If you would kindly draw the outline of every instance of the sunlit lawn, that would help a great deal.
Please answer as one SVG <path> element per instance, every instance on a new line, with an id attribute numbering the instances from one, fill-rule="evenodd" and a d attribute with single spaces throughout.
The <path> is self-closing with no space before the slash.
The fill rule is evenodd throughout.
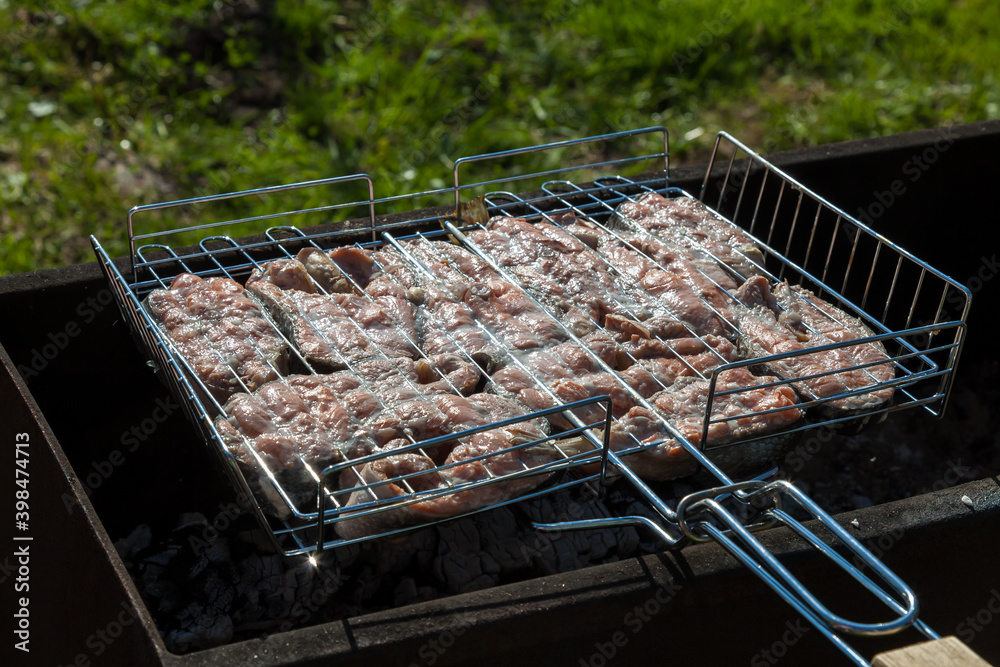
<path id="1" fill-rule="evenodd" d="M 718 129 L 728 130 L 763 152 L 1000 117 L 996 65 L 1000 60 L 1000 6 L 990 0 L 955 2 L 932 0 L 812 2 L 622 2 L 442 3 L 225 2 L 23 3 L 0 0 L 0 250 L 0 275 L 92 260 L 88 236 L 95 233 L 114 255 L 126 253 L 124 216 L 131 205 L 363 172 L 374 176 L 377 197 L 447 186 L 456 157 L 651 125 L 668 127 L 673 164 L 703 160 Z M 356 193 L 319 192 L 305 203 L 323 203 Z"/>

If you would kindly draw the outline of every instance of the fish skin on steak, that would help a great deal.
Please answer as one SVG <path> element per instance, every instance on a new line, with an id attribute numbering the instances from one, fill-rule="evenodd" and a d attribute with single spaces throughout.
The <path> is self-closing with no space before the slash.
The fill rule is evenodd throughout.
<path id="1" fill-rule="evenodd" d="M 567 341 L 545 348 L 512 353 L 509 359 L 491 375 L 497 389 L 517 398 L 532 410 L 542 410 L 558 405 L 557 401 L 568 403 L 603 395 L 611 396 L 614 412 L 621 415 L 634 404 L 619 380 L 603 370 L 594 354 L 575 342 Z M 595 332 L 582 339 L 587 346 L 604 350 L 603 361 L 614 364 L 614 343 L 604 334 Z M 573 411 L 583 423 L 603 422 L 606 416 L 604 404 L 597 403 L 577 408 Z M 569 429 L 573 426 L 561 412 L 549 415 L 549 420 L 556 428 Z M 606 340 L 594 340 L 599 337 Z"/>
<path id="2" fill-rule="evenodd" d="M 730 319 L 752 307 L 733 299 L 741 260 L 756 261 L 755 250 L 726 227 L 697 233 L 679 223 L 676 234 L 655 238 L 644 230 L 613 233 L 570 218 L 533 224 L 520 219 L 498 218 L 468 235 L 523 285 L 509 282 L 476 254 L 456 245 L 423 239 L 402 241 L 402 245 L 433 277 L 428 280 L 393 248 L 300 252 L 297 260 L 277 260 L 252 276 L 247 290 L 261 292 L 288 311 L 299 310 L 309 297 L 323 297 L 342 307 L 357 298 L 382 312 L 386 330 L 402 330 L 410 349 L 398 355 L 381 352 L 390 346 L 384 338 L 363 336 L 380 347 L 380 354 L 354 353 L 348 340 L 332 350 L 351 368 L 326 377 L 347 387 L 353 373 L 361 385 L 320 401 L 300 385 L 301 402 L 327 416 L 308 420 L 288 393 L 293 385 L 266 387 L 253 397 L 268 410 L 278 435 L 263 429 L 263 452 L 277 465 L 315 467 L 308 458 L 335 440 L 310 439 L 319 425 L 345 442 L 361 439 L 367 446 L 341 448 L 331 461 L 347 461 L 371 451 L 386 454 L 376 460 L 346 467 L 330 486 L 347 500 L 335 531 L 348 540 L 485 507 L 535 488 L 548 474 L 531 475 L 469 490 L 461 486 L 517 471 L 523 473 L 567 453 L 544 447 L 521 452 L 515 445 L 546 437 L 545 424 L 498 428 L 411 452 L 397 449 L 542 408 L 601 395 L 611 396 L 615 421 L 611 435 L 614 448 L 653 447 L 625 458 L 627 464 L 648 479 L 669 479 L 689 473 L 694 461 L 673 437 L 665 421 L 696 446 L 701 446 L 710 375 L 719 365 L 740 359 Z M 803 416 L 795 391 L 777 377 L 756 377 L 744 366 L 721 372 L 711 408 L 707 445 L 714 446 L 785 430 Z M 469 344 L 477 353 L 501 345 L 508 361 L 490 365 L 492 393 L 474 393 L 481 375 L 468 369 Z M 830 314 L 818 306 L 777 308 L 774 293 L 762 304 L 782 328 Z M 353 519 L 350 509 L 410 496 L 414 491 L 455 489 L 453 493 Z M 420 356 L 427 344 L 451 354 L 449 366 Z M 597 403 L 580 416 L 584 422 L 604 421 L 603 406 Z M 305 449 L 289 457 L 285 432 L 292 432 Z M 713 245 L 723 239 L 744 244 L 728 256 Z M 685 203 L 675 216 L 690 222 L 702 213 Z M 664 218 L 659 202 L 646 200 L 646 218 Z M 556 314 L 585 344 L 575 343 L 549 312 Z M 347 313 L 354 329 L 369 332 L 362 319 Z M 812 301 L 807 294 L 790 290 L 782 298 Z M 572 425 L 557 415 L 549 420 L 557 429 Z M 334 259 L 335 254 L 354 264 L 350 272 Z M 230 420 L 225 437 L 241 436 Z M 873 369 L 881 366 L 884 358 L 871 356 Z M 534 289 L 541 307 L 525 294 Z M 731 261 L 731 271 L 713 260 Z"/>
<path id="3" fill-rule="evenodd" d="M 737 347 L 725 338 L 709 335 L 700 338 L 687 336 L 670 339 L 644 339 L 634 335 L 620 345 L 634 363 L 626 368 L 619 370 L 619 374 L 645 398 L 672 385 L 681 377 L 706 377 L 720 365 L 738 360 Z"/>
<path id="4" fill-rule="evenodd" d="M 153 290 L 146 298 L 144 306 L 211 394 L 218 400 L 223 400 L 234 392 L 254 389 L 288 372 L 289 349 L 285 342 L 264 317 L 255 302 L 248 297 L 243 287 L 231 279 L 219 277 L 205 279 L 183 272 L 175 277 L 168 289 Z"/>
<path id="5" fill-rule="evenodd" d="M 636 311 L 625 307 L 620 314 L 609 307 L 591 315 L 619 343 L 619 353 L 609 365 L 642 397 L 648 399 L 655 413 L 638 404 L 615 376 L 593 367 L 571 369 L 552 362 L 551 347 L 528 353 L 523 360 L 563 403 L 603 394 L 612 396 L 618 446 L 623 446 L 621 437 L 649 419 L 643 444 L 650 444 L 650 436 L 671 441 L 625 459 L 626 464 L 651 479 L 669 479 L 687 474 L 694 462 L 670 435 L 663 422 L 667 420 L 697 447 L 701 442 L 711 374 L 720 365 L 741 359 L 737 348 L 727 337 L 737 337 L 729 305 L 733 300 L 726 291 L 737 286 L 733 276 L 684 246 L 673 248 L 666 242 L 647 242 L 646 247 L 667 260 L 673 271 L 667 271 L 645 254 L 605 231 L 567 214 L 554 217 L 555 223 L 539 222 L 532 225 L 520 219 L 497 217 L 467 236 L 480 249 L 494 256 L 528 290 L 532 273 L 520 269 L 541 262 L 540 271 L 561 277 L 560 284 L 570 284 L 576 274 L 593 276 L 591 280 L 578 280 L 579 289 L 562 293 L 577 306 L 623 294 L 636 299 L 646 317 L 638 322 L 628 316 Z M 708 443 L 713 446 L 775 432 L 774 442 L 789 443 L 793 436 L 777 433 L 797 422 L 802 415 L 795 392 L 788 385 L 759 386 L 781 381 L 776 376 L 756 377 L 743 367 L 724 370 L 719 376 L 711 412 L 711 420 Z M 552 397 L 530 386 L 525 369 L 507 365 L 494 374 L 494 380 L 536 409 L 555 403 Z M 517 241 L 505 242 L 503 232 L 517 235 Z M 596 422 L 595 408 L 583 420 Z M 588 231 L 581 240 L 572 235 L 573 231 Z M 606 376 L 611 383 L 596 382 Z M 714 312 L 706 301 L 718 307 Z"/>
<path id="6" fill-rule="evenodd" d="M 698 257 L 695 246 L 683 247 L 674 233 L 663 239 L 620 231 L 612 233 L 586 221 L 576 221 L 577 226 L 587 228 L 593 243 L 617 266 L 633 277 L 642 277 L 643 265 L 638 252 L 680 276 L 727 322 L 735 322 L 740 332 L 737 339 L 753 357 L 872 336 L 873 332 L 862 323 L 803 288 L 782 283 L 771 289 L 764 276 L 750 276 L 739 289 L 731 276 L 719 270 L 719 265 Z M 894 378 L 894 371 L 882 344 L 876 342 L 786 360 L 775 364 L 774 373 L 786 379 L 863 365 L 867 367 L 803 381 L 795 385 L 807 399 L 825 399 L 834 395 L 888 382 Z M 659 196 L 647 195 L 620 210 L 648 229 L 682 230 L 699 221 L 705 224 L 702 239 L 726 240 L 745 249 L 754 242 L 749 236 L 715 217 L 693 199 L 668 200 Z M 828 402 L 820 410 L 833 413 L 858 412 L 877 408 L 889 401 L 894 391 L 890 386 Z M 705 327 L 687 317 L 699 333 L 705 333 Z"/>
<path id="7" fill-rule="evenodd" d="M 790 285 L 786 282 L 779 284 L 772 290 L 778 305 L 795 316 L 802 325 L 812 332 L 836 343 L 874 336 L 874 332 L 859 320 L 802 287 Z M 866 366 L 861 371 L 868 376 L 869 385 L 889 383 L 895 378 L 895 370 L 882 342 L 876 341 L 842 348 L 855 365 Z M 894 388 L 890 386 L 848 398 L 849 409 L 857 411 L 874 409 L 890 401 L 894 393 Z"/>
<path id="8" fill-rule="evenodd" d="M 326 293 L 350 293 L 354 291 L 353 285 L 347 274 L 343 271 L 337 263 L 332 260 L 328 254 L 317 248 L 309 247 L 302 249 L 296 256 L 296 260 L 302 264 L 308 274 L 319 288 Z"/>

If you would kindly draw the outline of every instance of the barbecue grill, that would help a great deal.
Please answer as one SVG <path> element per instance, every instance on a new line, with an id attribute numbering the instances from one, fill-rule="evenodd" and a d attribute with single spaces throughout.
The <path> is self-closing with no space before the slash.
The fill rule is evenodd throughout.
<path id="1" fill-rule="evenodd" d="M 782 432 L 738 442 L 713 444 L 707 435 L 714 420 L 711 405 L 728 394 L 714 389 L 719 374 L 730 368 L 762 363 L 760 359 L 722 364 L 704 378 L 711 383 L 699 446 L 694 444 L 668 422 L 664 424 L 693 461 L 709 471 L 719 483 L 670 506 L 628 468 L 627 457 L 651 447 L 637 442 L 633 448 L 611 451 L 607 437 L 612 421 L 609 398 L 591 399 L 607 407 L 604 422 L 583 423 L 572 414 L 582 403 L 563 405 L 546 412 L 563 414 L 576 428 L 547 438 L 552 444 L 575 435 L 590 441 L 591 450 L 517 473 L 513 477 L 550 476 L 558 480 L 532 493 L 536 495 L 573 485 L 589 485 L 598 492 L 609 483 L 609 472 L 626 478 L 660 515 L 662 522 L 632 516 L 537 526 L 542 530 L 564 530 L 633 523 L 654 531 L 670 546 L 715 539 L 763 579 L 858 664 L 866 663 L 836 632 L 876 636 L 914 625 L 929 638 L 937 635 L 917 620 L 916 598 L 905 585 L 807 497 L 787 482 L 769 481 L 769 466 L 800 433 L 813 428 L 855 429 L 899 410 L 920 409 L 939 416 L 946 406 L 963 342 L 970 295 L 967 289 L 828 203 L 730 136 L 721 133 L 698 195 L 723 219 L 754 234 L 764 252 L 762 267 L 773 281 L 787 280 L 803 285 L 864 321 L 876 333 L 873 337 L 808 350 L 845 349 L 877 341 L 885 345 L 895 371 L 893 404 L 863 413 L 837 417 L 817 416 L 830 398 L 806 400 L 811 419 Z M 338 489 L 330 482 L 352 462 L 312 471 L 317 490 L 314 504 L 298 503 L 272 474 L 255 489 L 223 443 L 213 421 L 224 410 L 142 307 L 142 299 L 181 272 L 241 279 L 270 259 L 289 257 L 306 245 L 324 249 L 350 242 L 369 248 L 389 245 L 411 260 L 414 270 L 429 272 L 406 248 L 447 237 L 473 252 L 513 284 L 518 282 L 468 235 L 478 226 L 461 217 L 462 197 L 481 192 L 491 214 L 554 222 L 567 212 L 591 221 L 614 235 L 615 207 L 648 191 L 685 198 L 691 196 L 671 184 L 666 130 L 651 128 L 457 160 L 452 188 L 376 200 L 373 181 L 362 175 L 140 207 L 129 212 L 129 240 L 133 255 L 131 275 L 121 272 L 95 238 L 94 244 L 101 265 L 133 333 L 216 454 L 234 485 L 251 501 L 260 522 L 282 553 L 296 555 L 344 546 L 353 541 L 331 536 L 330 526 L 361 516 L 386 512 L 469 487 L 409 493 L 394 500 L 347 507 L 344 498 L 358 488 Z M 897 615 L 890 622 L 854 623 L 832 613 L 753 537 L 750 532 L 780 523 L 788 526 L 860 582 Z M 216 201 L 360 182 L 367 184 L 368 199 L 142 234 L 134 233 L 133 216 L 155 210 L 199 206 Z M 638 137 L 652 137 L 661 150 L 629 157 L 464 184 L 459 175 L 464 168 L 578 146 L 610 145 Z M 226 226 L 352 210 L 367 208 L 367 219 L 316 235 L 288 225 L 270 227 L 262 238 L 238 239 L 215 233 Z M 828 546 L 781 507 L 782 498 L 799 504 L 884 581 L 881 586 Z M 457 214 L 387 220 L 376 212 L 409 199 L 454 196 Z M 175 243 L 136 243 L 166 236 L 186 241 L 194 235 L 203 236 L 192 248 Z M 748 523 L 733 509 L 762 505 L 766 508 Z M 637 176 L 622 175 L 660 159 L 663 169 Z M 735 482 L 733 470 L 763 467 L 754 478 Z M 944 303 L 960 302 L 958 318 L 945 317 Z M 585 169 L 600 174 L 588 181 L 573 177 Z M 435 445 L 436 441 L 410 443 L 414 452 Z M 387 537 L 407 528 L 358 538 L 366 540 Z M 508 477 L 473 483 L 483 485 L 510 482 Z M 472 434 L 463 431 L 441 439 L 452 440 Z M 571 330 L 563 328 L 567 339 L 581 342 Z M 875 278 L 888 272 L 893 276 L 887 283 Z M 547 441 L 534 441 L 521 447 L 543 446 Z M 393 480 L 406 488 L 406 479 Z"/>

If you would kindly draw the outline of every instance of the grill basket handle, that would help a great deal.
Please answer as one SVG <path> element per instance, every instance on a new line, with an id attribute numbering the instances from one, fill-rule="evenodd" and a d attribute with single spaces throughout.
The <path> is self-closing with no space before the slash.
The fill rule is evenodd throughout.
<path id="1" fill-rule="evenodd" d="M 915 595 L 907 585 L 861 543 L 797 487 L 784 480 L 765 482 L 752 479 L 687 495 L 680 503 L 677 510 L 681 530 L 692 541 L 716 541 L 761 579 L 789 604 L 798 611 L 851 660 L 858 665 L 870 664 L 841 635 L 874 637 L 894 634 L 912 626 L 928 639 L 937 640 L 941 637 L 918 618 L 918 603 Z M 731 495 L 746 503 L 770 498 L 774 505 L 762 513 L 777 523 L 785 525 L 862 585 L 896 614 L 892 620 L 876 623 L 864 623 L 848 620 L 832 612 L 821 602 L 772 554 L 768 551 L 734 515 L 721 504 L 721 499 Z M 894 595 L 890 595 L 883 587 L 782 508 L 781 501 L 789 497 L 824 526 L 857 562 L 864 562 Z"/>

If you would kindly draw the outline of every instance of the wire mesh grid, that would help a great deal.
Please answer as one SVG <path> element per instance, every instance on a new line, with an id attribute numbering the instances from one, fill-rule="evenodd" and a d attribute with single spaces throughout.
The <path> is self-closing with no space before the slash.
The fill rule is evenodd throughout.
<path id="1" fill-rule="evenodd" d="M 608 398 L 598 397 L 421 440 L 408 435 L 408 443 L 389 451 L 377 452 L 330 465 L 314 466 L 304 463 L 295 480 L 267 463 L 251 442 L 235 443 L 220 434 L 220 419 L 231 412 L 227 403 L 214 396 L 191 363 L 147 313 L 136 293 L 126 288 L 124 278 L 113 262 L 105 256 L 103 266 L 114 278 L 118 295 L 130 305 L 130 322 L 174 393 L 184 398 L 189 417 L 203 430 L 248 505 L 256 508 L 286 556 L 314 551 L 318 545 L 339 546 L 407 531 L 411 526 L 390 526 L 353 538 L 324 540 L 328 525 L 346 521 L 359 522 L 390 511 L 400 512 L 457 494 L 472 494 L 482 487 L 550 477 L 566 469 L 589 463 L 601 469 L 602 436 L 594 436 L 589 429 L 600 426 L 600 433 L 610 433 L 606 423 L 581 421 L 577 415 L 585 407 L 610 403 Z M 544 418 L 564 411 L 571 427 L 554 435 L 528 438 L 502 449 L 434 466 L 435 475 L 475 466 L 486 475 L 481 479 L 462 479 L 443 488 L 415 489 L 413 483 L 428 471 L 417 470 L 373 481 L 364 479 L 359 471 L 373 462 L 414 452 L 430 462 L 429 450 L 485 432 Z M 203 240 L 195 256 L 212 261 L 217 269 L 203 274 L 216 273 L 231 278 L 263 265 L 228 237 L 210 237 Z M 155 277 L 149 282 L 164 290 L 172 281 L 156 272 L 168 263 L 164 256 L 171 256 L 181 273 L 194 274 L 190 262 L 167 246 L 157 245 L 138 249 L 140 259 L 153 251 L 157 258 L 144 262 Z M 515 498 L 493 499 L 487 504 L 473 502 L 465 514 L 480 511 L 576 484 L 597 481 L 600 471 L 546 485 L 542 490 L 531 493 L 532 484 Z M 543 452 L 549 455 L 542 463 L 530 467 L 519 461 L 517 468 L 497 475 L 488 466 L 493 460 L 525 452 Z M 304 238 L 299 230 L 285 226 L 266 231 L 273 248 L 281 248 L 289 258 L 286 242 Z M 558 444 L 574 437 L 590 444 L 570 454 Z M 286 337 L 285 341 L 298 357 L 301 365 L 315 376 L 321 376 Z M 437 374 L 438 381 L 448 385 L 448 395 L 460 396 L 463 392 L 444 375 Z M 234 372 L 231 377 L 239 387 L 238 395 L 251 395 L 254 391 Z M 363 383 L 382 411 L 392 409 L 377 399 L 380 388 Z M 425 515 L 419 525 L 428 525 L 455 517 L 457 513 L 438 517 Z M 238 450 L 254 458 L 250 469 L 233 454 Z M 304 472 L 312 483 L 312 490 L 296 489 Z M 327 483 L 346 472 L 354 478 L 350 483 Z M 399 486 L 404 491 L 387 498 L 381 490 Z M 597 415 L 611 415 L 608 409 L 598 409 Z M 404 377 L 404 382 L 414 388 L 415 380 Z M 350 371 L 354 365 L 345 360 L 344 367 Z M 394 361 L 381 355 L 381 359 L 395 366 Z M 368 498 L 354 501 L 359 493 Z"/>
<path id="2" fill-rule="evenodd" d="M 803 430 L 822 424 L 854 423 L 918 405 L 937 415 L 943 410 L 962 342 L 969 297 L 965 289 L 821 199 L 731 138 L 721 133 L 700 194 L 727 225 L 737 225 L 753 234 L 764 254 L 751 259 L 772 284 L 792 279 L 865 322 L 876 335 L 771 357 L 730 361 L 705 344 L 714 362 L 689 373 L 708 384 L 704 412 L 695 432 L 662 418 L 662 438 L 619 446 L 611 459 L 670 443 L 681 446 L 725 484 L 732 483 L 727 471 L 735 462 L 771 458 Z M 262 237 L 207 236 L 192 247 L 135 243 L 160 234 L 133 235 L 132 215 L 146 209 L 140 206 L 129 213 L 130 246 L 134 249 L 131 280 L 126 278 L 94 239 L 98 254 L 130 327 L 222 461 L 232 481 L 253 507 L 283 553 L 290 554 L 407 531 L 411 526 L 392 524 L 357 539 L 327 538 L 328 526 L 430 502 L 457 492 L 455 488 L 414 489 L 420 470 L 375 480 L 365 480 L 358 470 L 390 454 L 374 453 L 319 468 L 305 466 L 313 491 L 297 498 L 251 446 L 245 447 L 263 474 L 250 481 L 216 424 L 227 408 L 200 380 L 197 373 L 142 306 L 142 299 L 155 289 L 165 289 L 178 273 L 227 277 L 241 283 L 271 260 L 294 257 L 304 246 L 325 250 L 348 243 L 364 249 L 393 248 L 409 261 L 411 269 L 433 281 L 433 271 L 413 255 L 416 247 L 446 238 L 463 244 L 513 285 L 519 281 L 471 239 L 485 224 L 466 224 L 440 210 L 393 218 L 375 218 L 378 205 L 397 205 L 409 196 L 375 199 L 370 178 L 354 176 L 286 186 L 293 189 L 361 181 L 368 185 L 369 200 L 248 217 L 178 230 L 183 233 L 222 230 L 227 225 L 367 206 L 368 218 L 316 232 L 296 226 L 271 227 Z M 876 343 L 886 346 L 888 361 L 854 363 L 852 368 L 868 375 L 874 365 L 892 364 L 893 377 L 853 391 L 858 396 L 880 389 L 893 389 L 894 401 L 859 414 L 824 414 L 779 430 L 727 441 L 711 439 L 712 427 L 740 422 L 748 412 L 713 414 L 713 407 L 747 391 L 747 387 L 720 387 L 719 378 L 728 371 L 831 349 L 849 349 Z M 625 178 L 615 173 L 624 160 L 606 160 L 595 165 L 610 174 L 585 182 L 564 179 L 554 170 L 512 177 L 506 182 L 539 188 L 528 194 L 496 189 L 503 179 L 462 185 L 458 171 L 478 162 L 544 150 L 542 146 L 459 160 L 455 167 L 455 187 L 411 196 L 461 196 L 484 186 L 489 213 L 549 223 L 564 230 L 569 215 L 594 225 L 601 233 L 650 258 L 635 242 L 649 233 L 631 228 L 626 239 L 615 211 L 647 193 L 686 198 L 690 195 L 670 186 L 665 130 L 653 128 L 574 142 L 605 142 L 638 134 L 663 134 L 663 151 L 626 159 L 629 165 L 663 159 L 663 170 Z M 503 480 L 552 477 L 568 470 L 574 473 L 518 497 L 500 499 L 472 509 L 476 512 L 564 486 L 604 479 L 615 411 L 610 397 L 593 397 L 577 402 L 566 401 L 515 355 L 507 355 L 557 407 L 421 442 L 411 437 L 398 453 L 416 452 L 425 457 L 429 448 L 512 423 L 561 414 L 569 424 L 569 431 L 525 441 L 500 454 L 531 449 L 577 436 L 590 445 L 574 455 L 565 453 L 537 468 L 523 466 Z M 851 392 L 821 398 L 805 394 L 799 407 L 814 409 L 851 396 Z M 597 256 L 634 295 L 644 291 L 604 258 Z M 961 317 L 945 321 L 943 303 L 961 299 Z M 590 403 L 603 406 L 603 419 L 582 420 L 579 415 Z M 775 378 L 764 387 L 793 385 L 801 391 L 803 377 Z M 471 491 L 498 483 L 493 475 L 459 487 Z M 623 381 L 619 384 L 639 405 L 657 410 Z M 588 348 L 573 331 L 563 326 L 563 340 Z M 187 200 L 148 207 L 167 208 L 203 201 Z M 285 338 L 301 367 L 311 366 Z M 542 311 L 547 309 L 527 290 L 522 290 Z M 661 504 L 660 511 L 669 520 L 677 517 Z M 458 346 L 461 355 L 471 363 L 474 355 Z M 880 317 L 868 312 L 885 301 Z M 882 277 L 886 266 L 893 276 L 887 283 Z M 738 328 L 722 317 L 738 337 Z M 716 283 L 729 299 L 734 295 Z"/>
<path id="3" fill-rule="evenodd" d="M 968 289 L 813 192 L 725 132 L 720 132 L 699 195 L 712 209 L 761 239 L 773 278 L 801 284 L 861 320 L 877 334 L 897 334 L 884 340 L 897 345 L 891 352 L 898 372 L 934 382 L 915 383 L 899 387 L 904 400 L 897 401 L 897 408 L 919 405 L 937 417 L 944 411 L 965 336 L 965 323 L 972 298 Z"/>

